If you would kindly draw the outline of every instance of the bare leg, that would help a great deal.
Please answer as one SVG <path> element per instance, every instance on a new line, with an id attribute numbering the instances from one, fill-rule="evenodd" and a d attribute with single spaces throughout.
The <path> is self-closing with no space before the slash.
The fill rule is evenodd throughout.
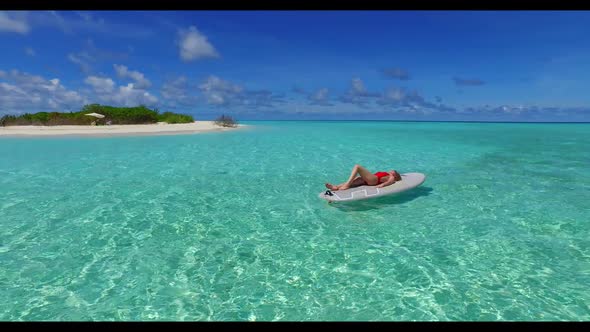
<path id="1" fill-rule="evenodd" d="M 368 170 L 360 165 L 356 164 L 354 167 L 349 178 L 343 186 L 339 187 L 341 190 L 350 188 L 350 186 L 354 180 L 357 174 L 362 178 L 367 185 L 376 185 L 378 181 L 378 178 Z"/>
<path id="2" fill-rule="evenodd" d="M 348 188 L 352 188 L 364 185 L 366 184 L 366 181 L 361 177 L 356 177 L 348 186 Z M 343 189 L 348 189 L 346 188 L 340 188 Z"/>
<path id="3" fill-rule="evenodd" d="M 376 185 L 378 182 L 378 178 L 368 170 L 360 165 L 356 164 L 354 167 L 348 180 L 344 183 L 340 185 L 336 186 L 326 183 L 326 188 L 333 190 L 342 190 L 350 188 L 353 182 L 357 178 L 356 175 L 359 174 L 363 181 L 368 185 Z M 358 184 L 359 182 L 355 183 Z"/>
<path id="4" fill-rule="evenodd" d="M 356 177 L 352 182 L 348 187 L 348 188 L 352 188 L 364 185 L 366 184 L 365 180 L 360 177 Z M 328 183 L 326 185 L 327 188 L 332 190 L 335 191 L 343 189 L 348 189 L 346 188 L 340 188 L 343 186 L 348 184 L 346 182 L 338 185 L 332 185 Z"/>

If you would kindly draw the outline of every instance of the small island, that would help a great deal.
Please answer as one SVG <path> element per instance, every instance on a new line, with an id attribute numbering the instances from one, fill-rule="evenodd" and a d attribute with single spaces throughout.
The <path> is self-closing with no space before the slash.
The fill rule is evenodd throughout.
<path id="1" fill-rule="evenodd" d="M 242 127 L 231 117 L 223 115 L 215 121 L 197 121 L 190 115 L 167 112 L 160 113 L 158 109 L 151 109 L 145 106 L 129 107 L 118 107 L 95 104 L 83 106 L 82 111 L 65 113 L 55 112 L 48 112 L 28 113 L 20 115 L 6 115 L 0 118 L 0 136 L 90 135 L 99 136 L 124 135 L 136 135 L 171 134 L 194 133 L 228 130 L 233 128 Z"/>

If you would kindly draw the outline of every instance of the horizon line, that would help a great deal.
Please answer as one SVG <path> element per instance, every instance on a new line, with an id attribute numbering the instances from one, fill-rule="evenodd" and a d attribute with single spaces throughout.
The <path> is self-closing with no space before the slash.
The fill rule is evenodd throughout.
<path id="1" fill-rule="evenodd" d="M 295 122 L 318 121 L 326 121 L 347 122 L 345 121 L 353 122 L 357 121 L 374 122 L 427 122 L 460 123 L 526 123 L 549 124 L 590 124 L 590 121 L 477 121 L 445 120 L 398 120 L 384 119 L 380 120 L 370 119 L 349 119 L 345 120 L 329 119 L 244 119 L 243 121 L 288 121 Z"/>

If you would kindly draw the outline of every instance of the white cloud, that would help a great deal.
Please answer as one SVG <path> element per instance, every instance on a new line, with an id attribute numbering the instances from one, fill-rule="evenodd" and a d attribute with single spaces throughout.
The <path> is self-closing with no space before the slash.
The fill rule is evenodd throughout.
<path id="1" fill-rule="evenodd" d="M 199 85 L 199 88 L 205 97 L 209 104 L 218 105 L 222 105 L 233 104 L 240 100 L 240 95 L 244 89 L 240 86 L 232 83 L 228 81 L 223 80 L 218 77 L 214 76 L 209 76 L 205 81 L 205 82 Z"/>
<path id="2" fill-rule="evenodd" d="M 405 98 L 406 94 L 402 89 L 396 88 L 390 88 L 384 93 L 382 97 L 383 101 L 398 102 L 402 101 Z"/>
<path id="3" fill-rule="evenodd" d="M 379 97 L 379 93 L 373 93 L 368 91 L 365 86 L 363 82 L 360 78 L 353 78 L 351 81 L 351 86 L 347 92 L 339 98 L 341 102 L 354 104 L 363 107 L 367 107 L 372 102 L 374 98 Z"/>
<path id="4" fill-rule="evenodd" d="M 148 105 L 154 105 L 158 102 L 157 98 L 146 91 L 135 87 L 133 83 L 130 83 L 125 86 L 120 86 L 118 90 L 115 94 L 111 96 L 111 100 L 115 102 L 116 105 L 129 106 Z"/>
<path id="5" fill-rule="evenodd" d="M 35 101 L 27 95 L 27 92 L 15 85 L 9 84 L 4 82 L 0 82 L 0 105 L 2 109 L 7 110 L 12 109 L 21 110 L 25 104 L 32 106 L 38 103 L 39 100 Z"/>
<path id="6" fill-rule="evenodd" d="M 266 108 L 273 108 L 279 103 L 284 103 L 284 96 L 280 94 L 276 94 L 267 90 L 248 90 L 241 86 L 212 75 L 210 76 L 202 83 L 198 87 L 204 100 L 211 105 L 222 107 L 235 106 L 239 108 L 247 108 L 259 110 Z"/>
<path id="7" fill-rule="evenodd" d="M 440 104 L 437 105 L 431 102 L 426 101 L 417 91 L 408 91 L 397 87 L 393 87 L 388 89 L 380 95 L 377 101 L 378 105 L 393 107 L 397 109 L 406 108 L 413 112 L 417 110 L 434 109 L 434 108 L 444 110 L 449 109 L 445 106 Z"/>
<path id="8" fill-rule="evenodd" d="M 111 22 L 85 12 L 67 12 L 45 11 L 32 11 L 28 13 L 28 22 L 32 28 L 47 28 L 58 29 L 67 34 L 78 34 L 84 32 L 89 32 L 93 33 L 119 37 L 138 38 L 146 38 L 153 34 L 153 31 L 145 25 Z"/>
<path id="9" fill-rule="evenodd" d="M 328 90 L 327 88 L 323 88 L 319 90 L 313 95 L 313 99 L 316 100 L 324 100 L 327 98 L 328 94 Z"/>
<path id="10" fill-rule="evenodd" d="M 90 56 L 90 55 L 85 52 L 81 52 L 77 54 L 68 54 L 68 60 L 75 64 L 79 66 L 81 71 L 86 74 L 90 73 L 92 69 L 89 63 L 90 62 L 95 60 Z"/>
<path id="11" fill-rule="evenodd" d="M 84 82 L 89 85 L 93 87 L 96 92 L 100 94 L 104 94 L 113 92 L 115 87 L 115 82 L 110 78 L 104 77 L 90 76 L 86 78 Z"/>
<path id="12" fill-rule="evenodd" d="M 199 88 L 205 92 L 213 92 L 217 91 L 227 93 L 238 93 L 244 90 L 241 86 L 237 85 L 213 75 L 210 75 L 205 81 L 205 82 L 200 85 L 199 84 Z"/>
<path id="13" fill-rule="evenodd" d="M 95 46 L 92 39 L 88 39 L 86 42 L 83 50 L 77 53 L 72 53 L 68 54 L 68 60 L 73 63 L 79 66 L 81 71 L 88 76 L 92 71 L 92 64 L 98 63 L 102 61 L 118 61 L 126 59 L 129 55 L 127 53 L 111 51 L 99 48 Z M 137 73 L 141 75 L 141 73 Z"/>
<path id="14" fill-rule="evenodd" d="M 26 34 L 31 30 L 30 26 L 26 20 L 25 13 L 14 12 L 0 11 L 0 31 L 13 32 L 15 33 Z"/>
<path id="15" fill-rule="evenodd" d="M 194 92 L 190 90 L 193 85 L 189 84 L 188 80 L 185 76 L 181 76 L 174 79 L 172 79 L 164 83 L 162 87 L 160 92 L 163 98 L 166 99 L 166 107 L 188 106 L 192 107 L 197 103 L 198 99 L 195 90 Z"/>
<path id="16" fill-rule="evenodd" d="M 113 104 L 117 106 L 136 106 L 141 104 L 148 105 L 155 105 L 158 101 L 158 99 L 147 91 L 139 88 L 132 83 L 122 86 L 116 87 L 116 83 L 111 78 L 103 77 L 90 76 L 85 79 L 85 83 L 93 87 L 95 95 L 92 99 L 96 102 L 102 103 Z"/>
<path id="17" fill-rule="evenodd" d="M 143 89 L 151 87 L 151 82 L 147 79 L 145 77 L 143 73 L 136 71 L 130 71 L 127 67 L 123 65 L 119 65 L 115 64 L 114 67 L 116 71 L 118 76 L 122 78 L 132 78 L 135 82 L 135 87 L 139 89 Z"/>
<path id="18" fill-rule="evenodd" d="M 71 33 L 72 31 L 71 27 L 65 19 L 55 11 L 49 11 L 50 17 L 54 18 L 54 24 L 55 24 L 65 33 Z"/>
<path id="19" fill-rule="evenodd" d="M 85 21 L 87 22 L 91 22 L 93 19 L 92 15 L 89 13 L 78 11 L 76 11 L 76 14 L 80 17 Z"/>
<path id="20" fill-rule="evenodd" d="M 8 72 L 0 71 L 0 78 L 8 82 L 0 82 L 0 109 L 7 112 L 16 111 L 23 111 L 27 110 L 40 111 L 51 109 L 61 110 L 74 109 L 86 102 L 86 98 L 75 91 L 69 90 L 61 84 L 59 79 L 56 78 L 48 80 L 40 76 L 32 75 L 14 70 Z"/>
<path id="21" fill-rule="evenodd" d="M 181 99 L 187 97 L 187 77 L 181 76 L 173 80 L 168 81 L 163 84 L 161 91 L 162 96 L 166 99 Z"/>
<path id="22" fill-rule="evenodd" d="M 331 106 L 333 105 L 329 102 L 329 98 L 328 96 L 329 90 L 326 88 L 321 88 L 313 94 L 308 97 L 308 99 L 311 103 L 312 105 Z"/>
<path id="23" fill-rule="evenodd" d="M 137 87 L 134 83 L 118 86 L 114 80 L 108 77 L 88 76 L 84 81 L 91 89 L 76 91 L 67 89 L 58 78 L 47 79 L 37 75 L 33 75 L 13 69 L 9 71 L 0 70 L 0 113 L 14 113 L 48 111 L 77 111 L 85 104 L 97 102 L 119 106 L 136 106 L 142 104 L 149 106 L 158 104 L 158 98 L 151 94 L 147 90 Z"/>
<path id="24" fill-rule="evenodd" d="M 199 32 L 194 26 L 190 26 L 187 30 L 179 30 L 179 40 L 178 45 L 181 59 L 185 61 L 190 61 L 205 58 L 216 58 L 220 56 L 212 45 L 208 41 L 206 36 Z"/>
<path id="25" fill-rule="evenodd" d="M 362 95 L 367 93 L 367 91 L 364 85 L 364 84 L 360 78 L 353 78 L 351 83 L 352 87 L 352 92 L 356 93 L 354 94 Z"/>
<path id="26" fill-rule="evenodd" d="M 25 50 L 25 54 L 29 56 L 35 56 L 36 54 L 33 48 L 29 47 L 26 47 Z"/>

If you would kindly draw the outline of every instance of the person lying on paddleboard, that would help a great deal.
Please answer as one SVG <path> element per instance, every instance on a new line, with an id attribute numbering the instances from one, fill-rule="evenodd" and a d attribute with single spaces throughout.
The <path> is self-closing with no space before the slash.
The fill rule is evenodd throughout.
<path id="1" fill-rule="evenodd" d="M 388 172 L 380 172 L 372 173 L 362 166 L 357 164 L 353 168 L 352 172 L 348 180 L 344 183 L 335 186 L 326 182 L 325 187 L 333 191 L 343 190 L 364 185 L 375 186 L 378 188 L 382 188 L 401 180 L 401 176 L 395 169 Z M 357 177 L 357 174 L 361 176 Z"/>

